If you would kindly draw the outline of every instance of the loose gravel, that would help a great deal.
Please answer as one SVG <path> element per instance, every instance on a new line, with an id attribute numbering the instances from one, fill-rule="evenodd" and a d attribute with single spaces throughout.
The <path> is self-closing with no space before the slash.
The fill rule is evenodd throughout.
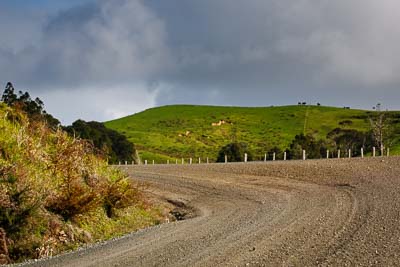
<path id="1" fill-rule="evenodd" d="M 183 165 L 125 166 L 121 167 L 135 179 L 148 183 L 150 193 L 159 198 L 177 205 L 184 220 L 164 224 L 137 232 L 122 238 L 43 261 L 31 262 L 28 266 L 400 266 L 400 157 L 385 158 L 315 160 L 257 163 Z"/>

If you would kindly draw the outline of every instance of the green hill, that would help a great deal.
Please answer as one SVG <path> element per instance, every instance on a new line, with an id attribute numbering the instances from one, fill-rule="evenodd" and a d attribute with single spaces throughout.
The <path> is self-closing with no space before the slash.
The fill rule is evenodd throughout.
<path id="1" fill-rule="evenodd" d="M 239 141 L 248 143 L 256 158 L 261 158 L 264 153 L 275 146 L 285 150 L 296 135 L 301 133 L 311 134 L 317 139 L 325 139 L 327 134 L 335 128 L 354 129 L 365 132 L 370 130 L 369 116 L 373 116 L 377 112 L 369 111 L 317 106 L 250 107 L 229 107 L 182 105 L 173 105 L 154 108 L 123 118 L 107 122 L 106 126 L 125 134 L 129 140 L 135 143 L 143 160 L 147 159 L 162 163 L 167 159 L 196 157 L 215 159 L 220 148 L 235 139 Z M 400 135 L 400 112 L 387 112 L 392 119 L 394 131 Z M 400 142 L 397 138 L 392 145 L 391 149 L 392 153 L 400 153 Z"/>

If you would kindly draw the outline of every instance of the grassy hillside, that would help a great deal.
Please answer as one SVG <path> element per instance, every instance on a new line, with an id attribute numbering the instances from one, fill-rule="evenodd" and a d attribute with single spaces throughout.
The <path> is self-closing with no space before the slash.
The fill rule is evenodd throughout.
<path id="1" fill-rule="evenodd" d="M 124 134 L 138 146 L 142 159 L 155 160 L 160 162 L 170 159 L 184 157 L 206 157 L 215 158 L 220 147 L 235 139 L 239 141 L 248 143 L 255 156 L 260 158 L 267 151 L 275 146 L 284 149 L 288 147 L 295 135 L 300 133 L 311 134 L 318 139 L 324 139 L 328 132 L 338 127 L 363 131 L 368 131 L 370 126 L 368 117 L 373 115 L 373 111 L 355 110 L 331 107 L 313 106 L 254 107 L 256 108 L 180 105 L 153 108 L 127 117 L 107 122 L 106 126 Z M 391 151 L 400 153 L 400 143 L 396 141 Z M 400 117 L 400 112 L 391 112 L 391 116 Z M 225 124 L 213 126 L 212 124 L 225 120 Z M 396 131 L 400 130 L 400 124 L 395 124 Z"/>
<path id="2" fill-rule="evenodd" d="M 158 209 L 147 204 L 139 186 L 121 172 L 108 166 L 107 162 L 94 153 L 92 145 L 84 140 L 72 138 L 60 129 L 54 130 L 39 120 L 30 121 L 25 114 L 0 103 L 0 264 L 22 261 L 27 258 L 41 258 L 88 243 L 120 235 L 150 225 L 158 223 L 162 216 Z"/>

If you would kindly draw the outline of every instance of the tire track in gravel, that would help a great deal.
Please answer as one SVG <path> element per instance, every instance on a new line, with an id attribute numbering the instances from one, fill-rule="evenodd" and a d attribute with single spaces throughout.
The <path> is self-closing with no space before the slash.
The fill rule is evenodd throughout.
<path id="1" fill-rule="evenodd" d="M 387 255 L 395 255 L 400 251 L 391 233 L 383 232 L 390 228 L 394 233 L 400 228 L 394 223 L 399 220 L 395 212 L 385 213 L 385 206 L 380 205 L 378 199 L 382 199 L 382 203 L 388 203 L 388 189 L 395 196 L 400 183 L 395 179 L 400 167 L 393 168 L 388 174 L 379 170 L 375 173 L 363 171 L 365 166 L 371 166 L 371 161 L 339 161 L 332 160 L 283 163 L 230 164 L 142 166 L 122 167 L 132 177 L 149 185 L 149 191 L 162 198 L 183 203 L 197 211 L 197 216 L 191 219 L 164 224 L 137 232 L 120 239 L 75 252 L 32 264 L 38 266 L 321 266 L 344 265 L 373 265 L 377 263 L 387 263 L 387 267 L 395 264 L 399 260 L 370 254 L 376 246 L 387 245 Z M 381 175 L 380 186 L 376 186 L 375 175 Z M 398 166 L 400 161 L 397 157 L 389 166 Z M 380 221 L 383 213 L 390 225 Z M 378 160 L 372 162 L 380 166 Z"/>

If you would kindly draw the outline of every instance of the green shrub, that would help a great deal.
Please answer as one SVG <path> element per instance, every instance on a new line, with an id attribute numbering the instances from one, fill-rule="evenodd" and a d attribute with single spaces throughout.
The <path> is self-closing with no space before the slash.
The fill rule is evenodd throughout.
<path id="1" fill-rule="evenodd" d="M 107 163 L 96 155 L 92 144 L 86 141 L 71 137 L 65 132 L 60 129 L 50 129 L 42 120 L 34 121 L 30 120 L 25 114 L 0 103 L 0 228 L 5 229 L 5 234 L 10 241 L 8 250 L 10 259 L 14 261 L 19 261 L 26 258 L 44 257 L 51 251 L 57 252 L 69 248 L 73 248 L 82 242 L 90 240 L 77 225 L 83 217 L 86 221 L 102 224 L 105 228 L 108 223 L 112 223 L 116 228 L 125 229 L 136 229 L 140 223 L 133 222 L 133 216 L 116 216 L 126 209 L 137 207 L 138 213 L 144 208 L 137 204 L 143 201 L 136 184 L 119 170 L 110 168 Z M 156 221 L 146 219 L 146 226 Z M 94 221 L 91 217 L 101 218 Z M 95 225 L 88 228 L 95 230 Z"/>

